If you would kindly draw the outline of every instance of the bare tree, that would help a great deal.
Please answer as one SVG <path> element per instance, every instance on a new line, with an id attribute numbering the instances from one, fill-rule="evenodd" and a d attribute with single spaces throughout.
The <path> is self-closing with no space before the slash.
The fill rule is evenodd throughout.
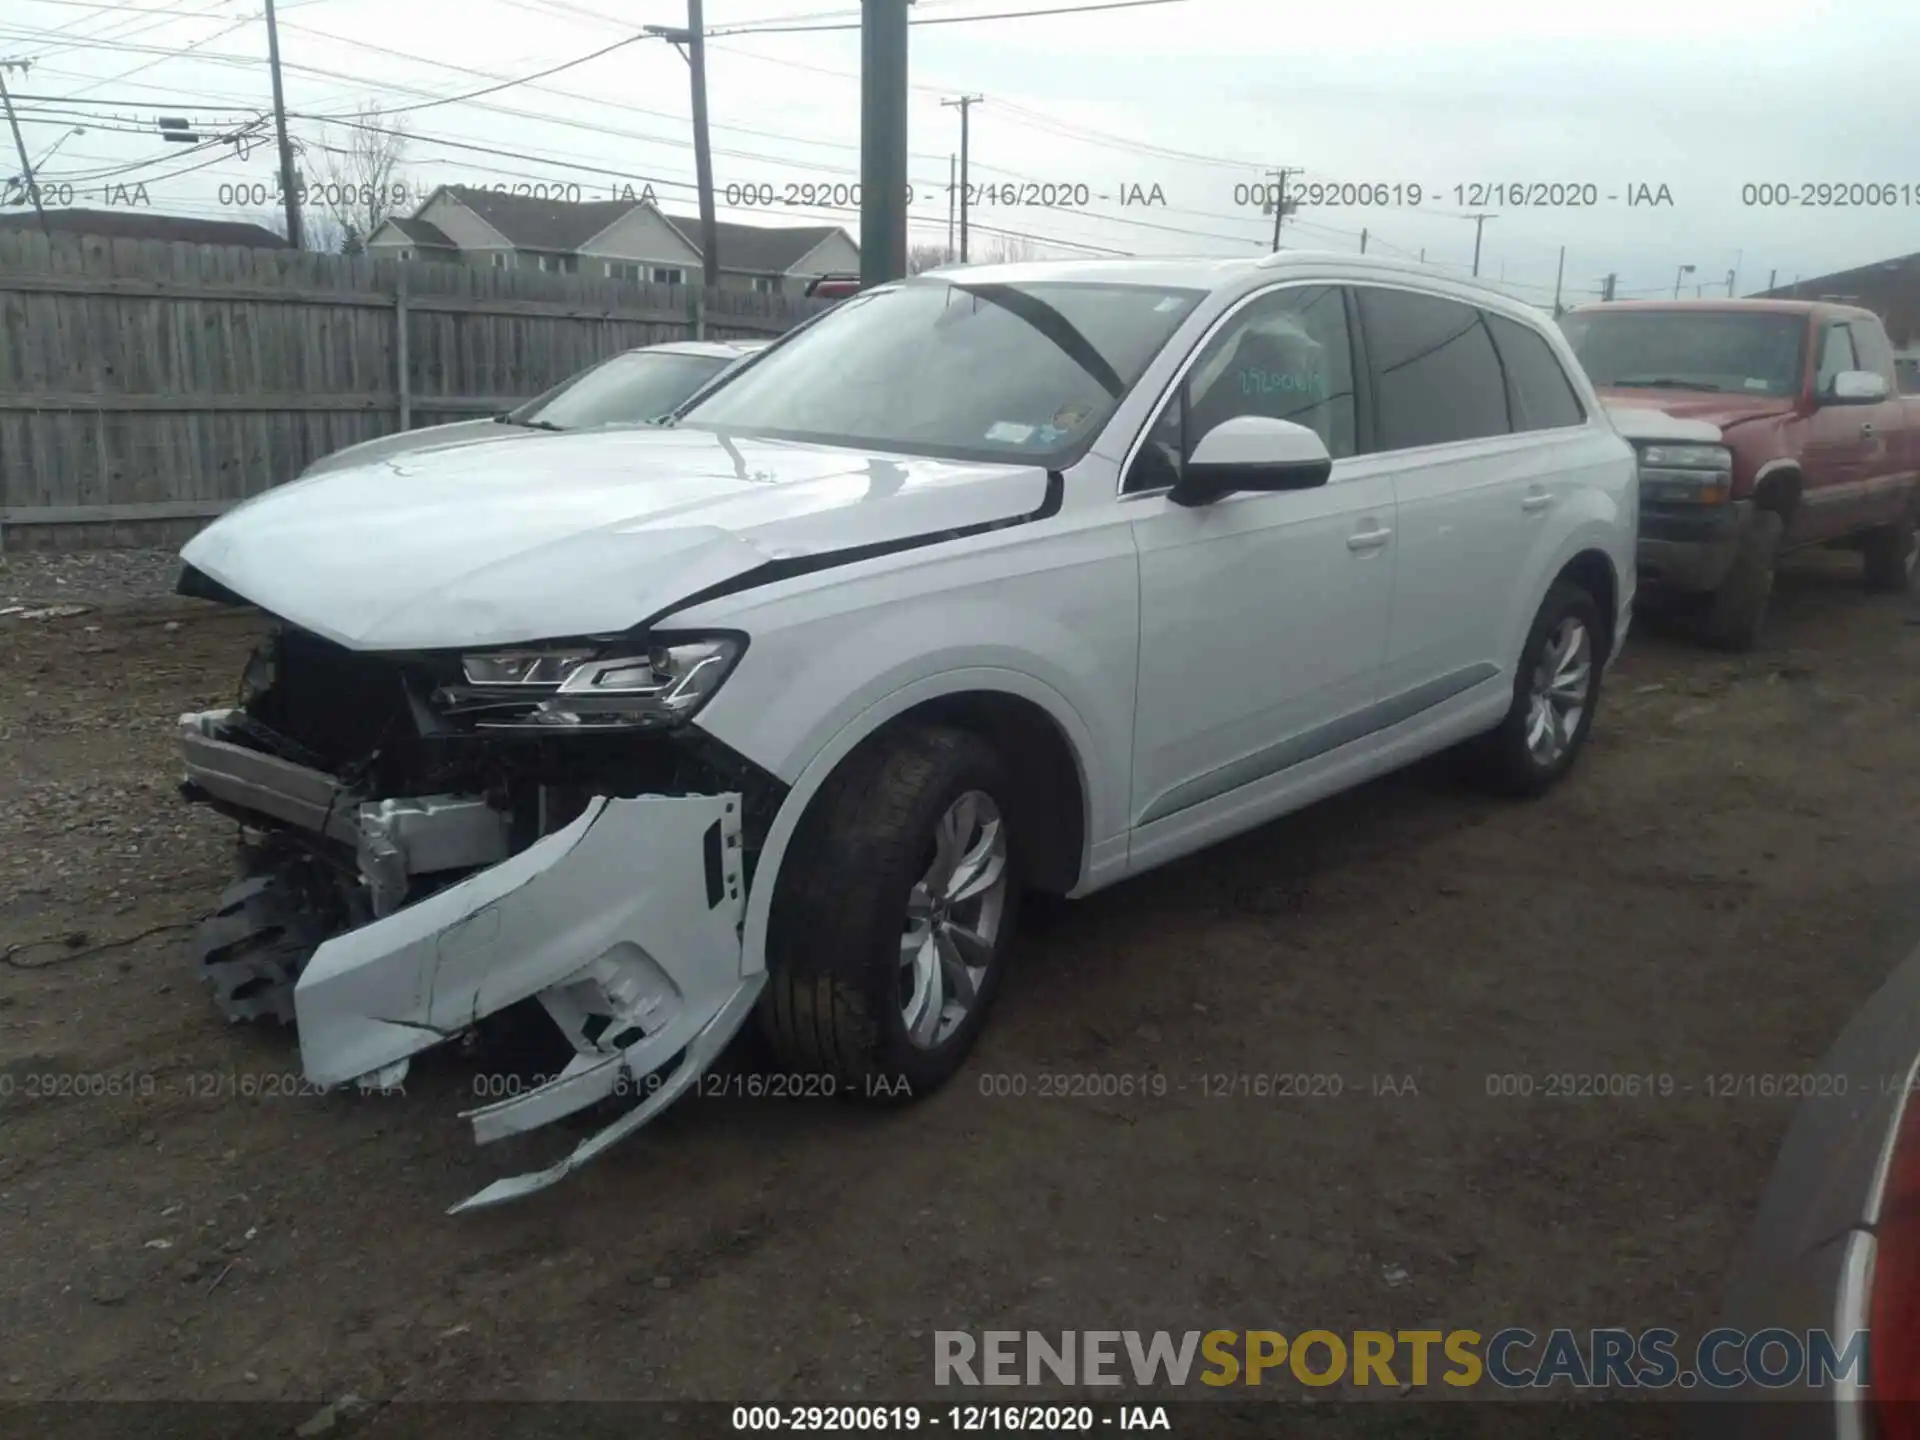
<path id="1" fill-rule="evenodd" d="M 948 263 L 946 251 L 944 245 L 924 244 L 914 244 L 909 247 L 907 259 L 907 274 L 918 274 Z"/>
<path id="2" fill-rule="evenodd" d="M 377 104 L 362 107 L 343 135 L 326 132 L 320 183 L 308 186 L 310 197 L 320 202 L 310 208 L 327 217 L 337 229 L 340 253 L 360 254 L 374 231 L 392 215 L 405 210 L 411 190 L 399 173 L 410 139 L 402 123 L 384 118 Z"/>

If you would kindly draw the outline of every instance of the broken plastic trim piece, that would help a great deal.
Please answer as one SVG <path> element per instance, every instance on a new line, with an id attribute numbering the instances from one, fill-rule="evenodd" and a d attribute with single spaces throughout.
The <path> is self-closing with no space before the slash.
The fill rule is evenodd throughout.
<path id="1" fill-rule="evenodd" d="M 449 1209 L 449 1215 L 505 1204 L 551 1186 L 651 1120 L 689 1088 L 712 1065 L 751 1012 L 765 983 L 765 972 L 759 972 L 743 980 L 717 1014 L 698 1033 L 670 1077 L 641 1104 L 583 1142 L 569 1156 L 547 1169 L 500 1180 Z M 609 1078 L 606 1093 L 610 1093 L 619 1076 Z"/>

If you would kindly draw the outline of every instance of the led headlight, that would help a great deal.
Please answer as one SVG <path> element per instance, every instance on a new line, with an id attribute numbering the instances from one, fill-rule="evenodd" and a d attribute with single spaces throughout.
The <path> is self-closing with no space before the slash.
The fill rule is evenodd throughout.
<path id="1" fill-rule="evenodd" d="M 615 646 L 600 650 L 581 648 L 525 649 L 470 654 L 460 659 L 466 686 L 442 689 L 435 697 L 446 713 L 467 715 L 476 729 L 557 731 L 660 728 L 683 723 L 717 691 L 745 648 L 745 640 L 735 635 L 665 639 L 642 652 Z"/>
<path id="2" fill-rule="evenodd" d="M 1709 444 L 1645 444 L 1638 447 L 1639 471 L 1642 498 L 1655 503 L 1724 504 L 1731 494 L 1733 458 L 1730 448 Z"/>

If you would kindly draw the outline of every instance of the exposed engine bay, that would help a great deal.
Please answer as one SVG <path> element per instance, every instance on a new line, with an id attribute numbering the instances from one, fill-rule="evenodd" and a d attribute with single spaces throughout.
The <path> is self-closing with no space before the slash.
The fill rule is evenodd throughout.
<path id="1" fill-rule="evenodd" d="M 250 658 L 235 707 L 182 716 L 183 794 L 239 822 L 239 877 L 201 930 L 200 957 L 217 1005 L 232 1021 L 275 1019 L 296 1026 L 308 1081 L 388 1089 L 403 1079 L 412 1054 L 471 1034 L 481 1021 L 515 1007 L 538 1008 L 573 1054 L 553 1080 L 468 1114 L 480 1143 L 528 1130 L 616 1095 L 640 1102 L 551 1170 L 499 1183 L 456 1208 L 495 1203 L 546 1185 L 663 1109 L 711 1063 L 752 1008 L 764 976 L 743 973 L 739 927 L 759 851 L 785 788 L 698 729 L 592 695 L 556 700 L 579 676 L 614 677 L 609 695 L 670 695 L 711 659 L 709 641 L 650 649 L 632 642 L 474 655 L 361 653 L 284 624 Z"/>

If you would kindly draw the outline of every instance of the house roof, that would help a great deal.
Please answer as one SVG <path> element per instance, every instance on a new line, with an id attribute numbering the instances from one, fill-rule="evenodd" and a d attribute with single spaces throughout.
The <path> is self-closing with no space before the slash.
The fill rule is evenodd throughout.
<path id="1" fill-rule="evenodd" d="M 421 246 L 434 248 L 457 249 L 453 241 L 440 229 L 428 222 L 412 217 L 389 216 L 384 223 L 390 224 L 406 238 Z"/>
<path id="2" fill-rule="evenodd" d="M 210 220 L 157 213 L 144 208 L 127 207 L 107 209 L 51 208 L 44 211 L 48 228 L 66 233 L 116 238 L 258 248 L 287 249 L 286 240 L 263 226 L 249 222 Z M 0 229 L 38 229 L 41 221 L 31 209 L 0 214 Z"/>
<path id="3" fill-rule="evenodd" d="M 782 275 L 828 238 L 842 232 L 837 226 L 764 226 L 722 221 L 716 223 L 722 268 L 729 270 Z M 702 233 L 700 218 L 661 213 L 680 232 L 698 252 Z"/>
<path id="4" fill-rule="evenodd" d="M 634 200 L 568 202 L 451 184 L 444 189 L 459 200 L 518 249 L 557 252 L 572 252 L 637 206 Z"/>

